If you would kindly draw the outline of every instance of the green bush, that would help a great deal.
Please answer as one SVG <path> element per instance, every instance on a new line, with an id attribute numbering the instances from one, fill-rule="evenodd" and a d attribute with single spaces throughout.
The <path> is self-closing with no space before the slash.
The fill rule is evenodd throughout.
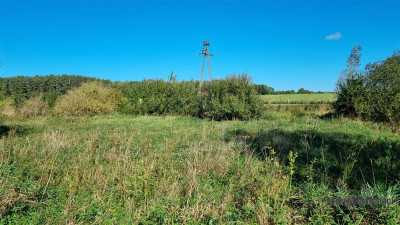
<path id="1" fill-rule="evenodd" d="M 60 97 L 57 100 L 54 108 L 56 113 L 63 115 L 73 115 L 80 116 L 102 114 L 117 112 L 123 105 L 125 100 L 121 91 L 111 87 L 109 87 L 97 81 L 93 81 L 95 82 L 83 83 L 81 87 L 70 90 L 67 94 Z"/>
<path id="2" fill-rule="evenodd" d="M 361 105 L 356 105 L 356 109 L 363 118 L 374 121 L 396 123 L 400 122 L 400 52 L 398 51 L 386 59 L 378 62 L 367 65 L 364 77 L 364 82 L 365 92 L 363 93 L 365 97 L 360 100 L 362 100 Z"/>
<path id="3" fill-rule="evenodd" d="M 200 92 L 199 82 L 193 81 L 187 81 L 177 82 L 173 77 L 169 81 L 159 80 L 144 80 L 140 82 L 118 82 L 113 85 L 121 90 L 130 102 L 121 111 L 132 114 L 179 115 L 185 115 L 216 120 L 225 120 L 238 119 L 245 120 L 257 117 L 261 114 L 260 108 L 262 104 L 249 77 L 245 75 L 233 75 L 220 80 L 214 80 L 203 85 L 203 90 Z"/>
<path id="4" fill-rule="evenodd" d="M 204 89 L 202 101 L 202 117 L 209 118 L 216 120 L 230 120 L 235 119 L 246 120 L 259 117 L 261 113 L 262 102 L 254 88 L 250 78 L 245 74 L 240 75 L 231 75 L 222 80 L 216 80 L 206 83 Z"/>
<path id="5" fill-rule="evenodd" d="M 201 96 L 199 94 L 198 83 L 193 81 L 182 81 L 182 82 L 158 80 L 144 80 L 140 82 L 130 82 L 116 83 L 115 86 L 121 90 L 127 98 L 129 102 L 122 110 L 123 112 L 133 114 L 145 114 L 168 115 L 166 114 L 182 115 L 199 116 L 199 105 Z"/>
<path id="6" fill-rule="evenodd" d="M 59 95 L 55 92 L 47 92 L 43 94 L 42 99 L 43 101 L 47 103 L 50 108 L 53 108 L 55 105 L 57 99 Z"/>

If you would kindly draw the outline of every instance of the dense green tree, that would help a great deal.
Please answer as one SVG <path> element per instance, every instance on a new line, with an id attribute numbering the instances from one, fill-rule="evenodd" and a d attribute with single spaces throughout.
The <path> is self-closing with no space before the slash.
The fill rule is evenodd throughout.
<path id="1" fill-rule="evenodd" d="M 274 94 L 296 94 L 295 90 L 287 90 L 285 91 L 275 91 Z"/>
<path id="2" fill-rule="evenodd" d="M 384 60 L 367 64 L 364 71 L 359 71 L 361 52 L 361 47 L 357 45 L 353 49 L 347 61 L 347 68 L 342 74 L 337 84 L 337 100 L 332 104 L 337 113 L 349 116 L 360 116 L 362 119 L 380 122 L 400 123 L 400 55 L 399 50 Z"/>
<path id="3" fill-rule="evenodd" d="M 297 92 L 297 94 L 305 94 L 314 93 L 311 91 L 307 90 L 303 88 L 300 88 Z"/>
<path id="4" fill-rule="evenodd" d="M 48 75 L 46 76 L 35 76 L 31 77 L 23 76 L 19 76 L 7 78 L 0 78 L 0 93 L 8 97 L 12 97 L 16 106 L 19 107 L 25 100 L 35 96 L 40 93 L 44 93 L 43 97 L 51 104 L 54 104 L 54 99 L 59 96 L 68 93 L 66 92 L 74 87 L 78 87 L 85 82 L 94 81 L 98 80 L 109 84 L 112 82 L 107 80 L 102 80 L 95 78 L 82 76 L 72 75 L 63 75 L 59 76 L 53 75 Z"/>
<path id="5" fill-rule="evenodd" d="M 364 85 L 365 91 L 361 104 L 355 106 L 357 111 L 363 118 L 375 121 L 390 122 L 394 123 L 400 121 L 400 52 L 398 51 L 391 56 L 379 62 L 371 63 L 367 65 L 364 77 Z"/>
<path id="6" fill-rule="evenodd" d="M 360 102 L 360 97 L 357 93 L 363 93 L 364 91 L 362 74 L 359 70 L 361 57 L 361 46 L 355 45 L 352 50 L 347 60 L 346 68 L 341 74 L 337 83 L 336 92 L 337 96 L 337 100 L 333 103 L 333 107 L 334 107 L 337 113 L 348 116 L 357 116 L 355 105 Z"/>
<path id="7" fill-rule="evenodd" d="M 274 93 L 274 88 L 268 86 L 264 84 L 254 84 L 255 90 L 256 90 L 258 94 L 263 95 L 269 95 Z"/>

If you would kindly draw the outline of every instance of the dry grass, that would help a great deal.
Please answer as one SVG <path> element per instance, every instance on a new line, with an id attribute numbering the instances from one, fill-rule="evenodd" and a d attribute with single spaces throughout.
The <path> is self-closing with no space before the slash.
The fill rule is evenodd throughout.
<path id="1" fill-rule="evenodd" d="M 18 114 L 16 109 L 15 106 L 12 105 L 12 100 L 10 99 L 11 100 L 6 100 L 2 106 L 1 109 L 0 114 L 10 117 L 16 117 L 17 115 Z"/>
<path id="2" fill-rule="evenodd" d="M 267 125 L 272 127 L 285 126 L 292 123 L 292 118 L 275 121 L 229 122 L 215 122 L 189 118 L 154 117 L 148 116 L 133 117 L 111 115 L 81 118 L 33 118 L 28 120 L 7 122 L 10 126 L 31 127 L 30 133 L 17 132 L 0 140 L 0 202 L 2 206 L 0 210 L 4 218 L 15 223 L 52 224 L 56 223 L 77 224 L 127 224 L 132 223 L 159 224 L 220 223 L 241 222 L 259 224 L 298 224 L 310 222 L 301 208 L 294 207 L 292 202 L 299 201 L 303 198 L 291 185 L 291 176 L 274 155 L 263 158 L 252 152 L 247 143 L 249 135 L 243 134 L 231 139 L 227 138 L 231 131 L 244 130 L 252 131 Z M 322 130 L 327 128 L 319 123 L 326 123 L 309 117 L 301 126 L 305 128 Z M 289 147 L 287 136 L 277 133 L 272 144 L 281 149 Z M 321 211 L 321 223 L 328 223 L 324 219 L 329 210 Z M 357 122 L 349 122 L 348 128 L 359 129 Z M 337 128 L 344 125 L 336 123 Z"/>
<path id="3" fill-rule="evenodd" d="M 92 220 L 83 220 L 92 223 L 107 223 L 107 218 L 116 214 L 115 210 L 123 210 L 124 214 L 122 221 L 133 221 L 137 222 L 154 218 L 151 213 L 164 213 L 164 223 L 199 221 L 206 221 L 216 217 L 221 221 L 230 221 L 236 219 L 228 217 L 226 213 L 245 204 L 254 209 L 257 216 L 251 220 L 258 223 L 267 223 L 275 221 L 271 213 L 277 213 L 270 211 L 263 206 L 268 205 L 286 215 L 294 213 L 284 202 L 277 204 L 287 191 L 288 177 L 283 174 L 278 164 L 258 160 L 244 149 L 239 148 L 233 143 L 221 144 L 222 135 L 213 141 L 205 128 L 200 136 L 195 132 L 201 127 L 195 126 L 184 134 L 179 134 L 182 124 L 171 124 L 168 119 L 156 120 L 162 126 L 158 129 L 148 129 L 144 124 L 150 124 L 154 118 L 142 117 L 127 126 L 102 129 L 105 124 L 98 125 L 98 121 L 91 120 L 83 128 L 77 129 L 71 124 L 64 124 L 30 136 L 1 139 L 0 148 L 9 150 L 1 152 L 0 165 L 4 167 L 12 158 L 18 160 L 23 167 L 31 171 L 36 188 L 23 195 L 28 196 L 39 196 L 45 199 L 57 187 L 65 191 L 65 198 L 61 201 L 63 215 L 57 220 L 69 223 L 79 223 L 83 221 L 79 215 L 89 214 L 93 203 L 101 208 L 102 216 L 97 216 Z M 2 176 L 6 179 L 0 189 L 0 193 L 4 193 L 2 201 L 11 203 L 3 204 L 3 208 L 10 208 L 15 199 L 25 198 L 21 195 L 16 196 L 10 184 L 12 179 L 21 179 L 17 175 L 9 176 Z M 238 196 L 238 191 L 244 188 L 251 190 L 247 196 Z M 213 134 L 222 133 L 224 127 L 213 128 Z M 164 132 L 166 128 L 170 129 L 170 133 Z M 93 130 L 91 122 L 96 122 Z M 36 207 L 34 203 L 29 207 Z M 171 134 L 174 138 L 168 138 Z"/>

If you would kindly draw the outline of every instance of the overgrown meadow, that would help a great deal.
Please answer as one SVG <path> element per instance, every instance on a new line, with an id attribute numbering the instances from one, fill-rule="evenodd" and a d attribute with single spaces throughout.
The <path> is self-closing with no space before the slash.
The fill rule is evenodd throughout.
<path id="1" fill-rule="evenodd" d="M 306 104 L 275 107 L 256 93 L 249 77 L 241 75 L 206 83 L 202 90 L 196 81 L 179 82 L 171 75 L 170 81 L 154 80 L 113 83 L 100 80 L 89 82 L 77 76 L 73 86 L 48 85 L 60 78 L 43 77 L 52 81 L 25 86 L 42 90 L 29 92 L 11 85 L 12 77 L 2 83 L 4 97 L 1 104 L 3 118 L 0 143 L 0 223 L 7 224 L 263 224 L 397 224 L 400 220 L 399 194 L 400 162 L 400 137 L 392 124 L 363 121 L 334 115 L 334 109 L 328 104 Z M 365 198 L 391 198 L 394 203 L 362 206 L 341 204 L 329 205 L 327 200 L 356 194 Z M 23 93 L 22 97 L 12 92 Z"/>

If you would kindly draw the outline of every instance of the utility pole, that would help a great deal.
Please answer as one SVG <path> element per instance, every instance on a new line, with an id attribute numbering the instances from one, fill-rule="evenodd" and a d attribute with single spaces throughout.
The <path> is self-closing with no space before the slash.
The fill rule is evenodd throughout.
<path id="1" fill-rule="evenodd" d="M 210 46 L 210 43 L 207 41 L 203 41 L 203 48 L 199 54 L 200 55 L 204 55 L 203 60 L 201 76 L 200 83 L 200 91 L 201 89 L 203 77 L 204 67 L 206 56 L 208 60 L 209 73 L 210 77 L 210 82 L 212 79 L 211 72 L 210 61 L 209 56 L 213 56 L 213 54 L 208 51 L 208 46 Z"/>

